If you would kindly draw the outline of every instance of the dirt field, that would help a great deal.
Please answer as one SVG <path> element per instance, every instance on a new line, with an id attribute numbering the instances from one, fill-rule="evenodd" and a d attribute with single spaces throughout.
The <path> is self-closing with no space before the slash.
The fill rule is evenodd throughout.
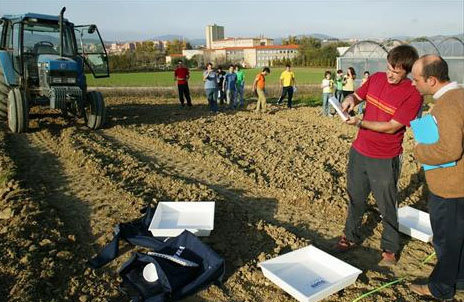
<path id="1" fill-rule="evenodd" d="M 86 267 L 85 262 L 111 239 L 114 224 L 140 217 L 139 210 L 149 203 L 166 200 L 216 201 L 215 228 L 210 237 L 203 240 L 226 259 L 226 273 L 223 287 L 212 286 L 185 301 L 294 301 L 291 297 L 267 280 L 257 266 L 259 262 L 310 244 L 329 252 L 342 232 L 346 214 L 345 170 L 349 148 L 355 134 L 355 129 L 344 125 L 336 118 L 324 118 L 319 115 L 320 108 L 301 107 L 291 110 L 273 107 L 271 113 L 258 115 L 251 111 L 253 103 L 245 111 L 210 114 L 204 101 L 195 99 L 193 108 L 181 108 L 176 101 L 150 98 L 107 97 L 109 124 L 105 129 L 93 132 L 53 114 L 32 118 L 30 133 L 18 135 L 0 133 L 0 301 L 129 301 L 119 290 L 116 270 L 131 254 L 128 248 L 123 249 L 124 255 L 106 267 L 95 271 Z M 381 224 L 378 212 L 372 201 L 365 216 L 364 234 L 367 238 L 361 247 L 338 257 L 364 271 L 354 285 L 330 297 L 326 301 L 351 301 L 360 295 L 400 276 L 407 276 L 407 280 L 428 276 L 436 259 L 422 266 L 421 261 L 433 252 L 431 245 L 402 236 L 404 246 L 398 266 L 393 270 L 378 267 Z M 400 185 L 400 203 L 425 209 L 426 190 L 423 175 L 410 153 L 413 142 L 408 131 Z M 405 281 L 361 301 L 422 301 L 408 291 Z"/>

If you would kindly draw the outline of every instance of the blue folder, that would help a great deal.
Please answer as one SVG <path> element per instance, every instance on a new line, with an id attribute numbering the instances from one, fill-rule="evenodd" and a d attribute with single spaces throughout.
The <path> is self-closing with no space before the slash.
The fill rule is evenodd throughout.
<path id="1" fill-rule="evenodd" d="M 439 139 L 439 135 L 438 128 L 435 118 L 430 114 L 421 117 L 410 122 L 411 127 L 414 135 L 415 140 L 419 143 L 424 144 L 432 144 L 436 143 Z M 430 165 L 422 164 L 425 171 L 433 169 L 440 168 L 452 167 L 456 165 L 455 161 L 443 164 L 434 166 Z"/>

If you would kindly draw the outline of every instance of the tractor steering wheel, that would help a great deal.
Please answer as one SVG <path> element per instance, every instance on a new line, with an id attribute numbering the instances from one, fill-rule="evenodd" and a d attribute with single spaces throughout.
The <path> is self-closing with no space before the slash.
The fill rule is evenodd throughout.
<path id="1" fill-rule="evenodd" d="M 36 45 L 33 46 L 47 46 L 54 47 L 54 44 L 52 42 L 48 41 L 40 41 L 34 44 Z"/>

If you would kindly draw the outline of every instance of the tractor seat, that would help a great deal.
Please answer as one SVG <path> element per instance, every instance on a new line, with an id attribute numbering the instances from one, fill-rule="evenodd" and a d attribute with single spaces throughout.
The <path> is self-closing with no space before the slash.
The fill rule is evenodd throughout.
<path id="1" fill-rule="evenodd" d="M 37 55 L 44 54 L 58 54 L 58 53 L 52 46 L 46 45 L 35 45 L 33 49 L 33 53 Z"/>

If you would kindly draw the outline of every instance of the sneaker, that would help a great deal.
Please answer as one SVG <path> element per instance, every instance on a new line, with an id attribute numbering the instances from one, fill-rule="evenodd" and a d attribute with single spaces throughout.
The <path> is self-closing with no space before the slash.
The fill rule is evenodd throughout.
<path id="1" fill-rule="evenodd" d="M 395 253 L 394 253 L 386 251 L 382 252 L 382 260 L 377 264 L 380 266 L 386 267 L 393 266 L 397 264 L 397 261 Z"/>
<path id="2" fill-rule="evenodd" d="M 350 241 L 344 236 L 342 236 L 338 242 L 335 247 L 335 250 L 338 252 L 344 252 L 356 247 L 356 243 Z"/>
<path id="3" fill-rule="evenodd" d="M 425 297 L 429 297 L 433 298 L 434 297 L 430 291 L 428 285 L 426 284 L 419 284 L 413 283 L 409 285 L 409 289 L 413 292 L 420 296 Z"/>

